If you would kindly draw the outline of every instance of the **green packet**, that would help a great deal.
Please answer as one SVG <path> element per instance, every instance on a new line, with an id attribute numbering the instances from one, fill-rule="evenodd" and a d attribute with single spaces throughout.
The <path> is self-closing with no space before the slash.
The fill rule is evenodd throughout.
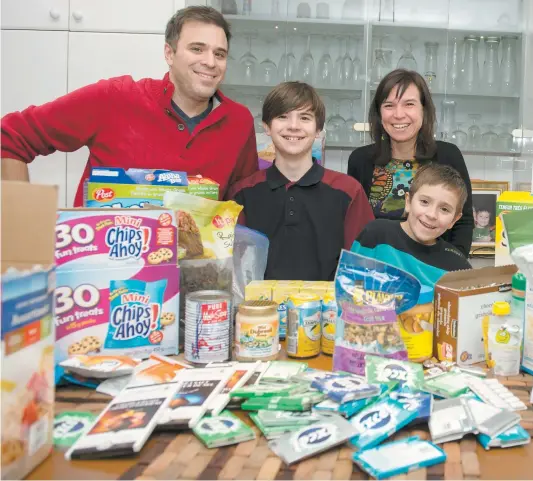
<path id="1" fill-rule="evenodd" d="M 296 383 L 284 384 L 266 384 L 245 386 L 232 390 L 229 394 L 231 398 L 243 398 L 247 399 L 254 398 L 258 398 L 290 396 L 304 392 L 307 390 L 306 385 Z"/>
<path id="2" fill-rule="evenodd" d="M 273 383 L 271 382 L 277 383 L 288 382 L 292 377 L 297 375 L 306 370 L 308 366 L 307 363 L 292 361 L 272 361 L 259 380 L 260 383 L 268 382 Z"/>
<path id="3" fill-rule="evenodd" d="M 408 361 L 404 361 L 387 358 L 371 355 L 365 355 L 365 371 L 367 382 L 371 384 L 378 384 L 382 383 L 389 384 L 396 383 L 405 384 L 414 388 L 418 388 L 424 383 L 424 374 L 422 365 Z"/>
<path id="4" fill-rule="evenodd" d="M 313 405 L 318 403 L 325 399 L 325 395 L 318 392 L 315 393 L 311 392 L 304 395 L 287 397 L 279 397 L 250 399 L 244 402 L 240 407 L 244 410 L 258 410 L 262 409 L 271 410 L 306 411 L 310 410 Z"/>
<path id="5" fill-rule="evenodd" d="M 291 426 L 301 426 L 311 424 L 322 419 L 318 413 L 312 412 L 296 412 L 280 410 L 259 410 L 254 416 L 258 417 L 264 425 L 268 427 Z"/>
<path id="6" fill-rule="evenodd" d="M 460 373 L 448 372 L 433 378 L 429 379 L 424 382 L 420 389 L 425 392 L 446 398 L 454 398 L 466 393 L 469 391 L 464 375 Z"/>
<path id="7" fill-rule="evenodd" d="M 54 417 L 53 434 L 53 441 L 55 446 L 72 446 L 94 423 L 97 416 L 89 412 L 66 411 L 58 414 Z"/>
<path id="8" fill-rule="evenodd" d="M 235 444 L 253 439 L 255 439 L 255 434 L 253 430 L 236 416 L 228 411 L 223 411 L 220 415 L 212 417 L 205 417 L 200 420 L 193 429 L 194 434 L 209 448 L 213 448 Z"/>
<path id="9" fill-rule="evenodd" d="M 287 425 L 281 426 L 267 426 L 256 413 L 250 413 L 249 416 L 265 437 L 265 438 L 269 440 L 278 438 L 282 435 L 291 432 L 300 428 L 302 426 L 296 425 L 291 426 Z"/>

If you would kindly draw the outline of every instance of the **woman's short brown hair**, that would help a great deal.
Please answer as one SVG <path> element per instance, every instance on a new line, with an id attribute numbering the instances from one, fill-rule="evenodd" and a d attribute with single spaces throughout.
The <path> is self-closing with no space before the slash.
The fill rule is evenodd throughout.
<path id="1" fill-rule="evenodd" d="M 325 121 L 325 107 L 323 102 L 315 89 L 307 83 L 296 81 L 282 82 L 269 92 L 264 101 L 262 111 L 262 120 L 265 124 L 270 125 L 273 119 L 294 110 L 307 108 L 315 115 L 317 131 L 322 131 Z"/>
<path id="2" fill-rule="evenodd" d="M 375 161 L 376 165 L 386 165 L 391 159 L 391 144 L 389 136 L 382 125 L 381 116 L 381 105 L 388 97 L 393 88 L 397 87 L 397 98 L 401 99 L 407 89 L 411 85 L 415 85 L 418 89 L 423 110 L 423 119 L 421 128 L 417 136 L 415 159 L 420 160 L 427 160 L 432 158 L 436 151 L 436 143 L 434 137 L 434 126 L 436 119 L 435 107 L 425 80 L 418 72 L 402 69 L 395 69 L 382 79 L 377 88 L 369 109 L 369 119 L 371 138 L 376 144 Z"/>
<path id="3" fill-rule="evenodd" d="M 179 10 L 171 17 L 167 24 L 165 34 L 165 42 L 170 45 L 175 53 L 178 39 L 185 23 L 189 21 L 194 21 L 218 26 L 224 30 L 229 47 L 231 36 L 230 26 L 221 13 L 212 7 L 202 6 L 191 6 Z"/>

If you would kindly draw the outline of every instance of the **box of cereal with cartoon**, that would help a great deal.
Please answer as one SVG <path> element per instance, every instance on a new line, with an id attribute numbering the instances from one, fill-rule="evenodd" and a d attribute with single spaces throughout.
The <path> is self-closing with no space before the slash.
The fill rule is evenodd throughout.
<path id="1" fill-rule="evenodd" d="M 147 358 L 153 353 L 169 355 L 178 353 L 179 271 L 177 260 L 177 228 L 173 212 L 156 208 L 152 210 L 138 209 L 115 210 L 103 209 L 76 209 L 60 211 L 56 226 L 57 287 L 55 292 L 56 360 L 56 382 L 64 374 L 59 364 L 69 356 L 79 354 L 102 354 L 130 355 L 136 358 Z"/>
<path id="2" fill-rule="evenodd" d="M 1 203 L 10 207 L 2 210 L 1 223 L 2 241 L 1 252 L 1 479 L 22 479 L 48 456 L 52 450 L 54 405 L 54 331 L 53 314 L 55 278 L 54 269 L 54 228 L 56 215 L 57 187 L 15 182 L 3 182 L 1 189 Z"/>

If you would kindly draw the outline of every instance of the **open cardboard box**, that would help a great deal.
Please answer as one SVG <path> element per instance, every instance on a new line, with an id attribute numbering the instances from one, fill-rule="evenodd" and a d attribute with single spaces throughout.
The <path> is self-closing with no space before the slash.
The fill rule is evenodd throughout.
<path id="1" fill-rule="evenodd" d="M 453 272 L 444 275 L 436 284 L 434 298 L 434 322 L 433 351 L 435 356 L 440 360 L 456 361 L 459 367 L 485 361 L 482 326 L 483 320 L 492 314 L 492 304 L 497 301 L 511 301 L 512 292 L 511 287 L 512 276 L 518 270 L 515 265 L 499 266 Z"/>
<path id="2" fill-rule="evenodd" d="M 17 182 L 1 182 L 1 257 L 2 287 L 1 374 L 2 436 L 1 441 L 2 479 L 21 479 L 39 464 L 50 454 L 53 445 L 54 387 L 53 367 L 54 339 L 54 323 L 53 314 L 55 279 L 54 274 L 54 257 L 57 187 Z"/>

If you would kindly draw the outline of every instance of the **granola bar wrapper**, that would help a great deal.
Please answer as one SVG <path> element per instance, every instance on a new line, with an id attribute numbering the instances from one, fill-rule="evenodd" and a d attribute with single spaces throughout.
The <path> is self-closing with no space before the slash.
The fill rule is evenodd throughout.
<path id="1" fill-rule="evenodd" d="M 397 316 L 416 305 L 421 287 L 419 281 L 413 276 L 402 270 L 382 262 L 344 250 L 341 254 L 335 279 L 335 290 L 338 309 L 335 343 L 333 358 L 333 370 L 349 372 L 361 375 L 365 375 L 365 354 L 371 354 L 392 359 L 407 360 L 407 351 L 400 333 Z"/>
<path id="2" fill-rule="evenodd" d="M 180 269 L 180 344 L 185 338 L 185 303 L 188 293 L 204 290 L 217 290 L 232 293 L 233 273 L 233 250 L 235 229 L 242 206 L 233 201 L 216 201 L 184 193 L 167 191 L 164 196 L 163 202 L 165 207 L 176 211 L 176 217 L 178 221 L 178 254 Z"/>

